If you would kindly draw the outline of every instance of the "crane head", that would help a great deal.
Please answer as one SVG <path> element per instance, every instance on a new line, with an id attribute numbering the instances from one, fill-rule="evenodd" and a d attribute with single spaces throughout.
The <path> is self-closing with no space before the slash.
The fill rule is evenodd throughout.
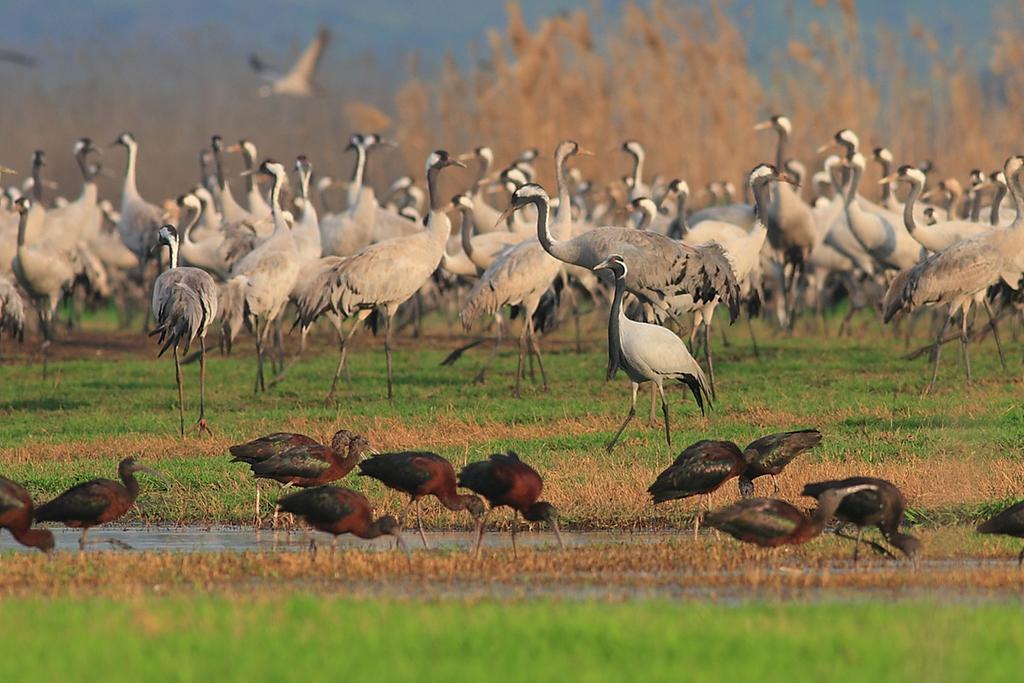
<path id="1" fill-rule="evenodd" d="M 611 270 L 617 279 L 624 279 L 628 271 L 624 258 L 621 255 L 613 254 L 600 263 L 592 267 L 595 271 L 604 269 Z"/>

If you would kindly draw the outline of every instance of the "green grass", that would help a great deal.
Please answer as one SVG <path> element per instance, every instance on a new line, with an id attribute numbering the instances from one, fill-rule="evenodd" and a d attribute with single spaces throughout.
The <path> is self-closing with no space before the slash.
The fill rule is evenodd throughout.
<path id="1" fill-rule="evenodd" d="M 139 351 L 105 350 L 102 356 L 52 362 L 50 378 L 43 380 L 38 363 L 10 362 L 0 365 L 0 465 L 4 474 L 24 482 L 35 495 L 48 496 L 84 478 L 112 475 L 119 457 L 161 457 L 160 467 L 178 483 L 170 496 L 150 491 L 143 499 L 145 520 L 248 519 L 253 488 L 244 467 L 227 464 L 225 445 L 286 428 L 327 435 L 340 426 L 375 435 L 387 448 L 430 449 L 462 462 L 512 447 L 545 473 L 560 468 L 568 483 L 585 488 L 590 470 L 575 471 L 571 465 L 583 456 L 611 475 L 625 463 L 657 468 L 670 461 L 682 447 L 700 438 L 732 439 L 742 444 L 771 431 L 815 426 L 826 434 L 823 445 L 806 456 L 808 462 L 849 463 L 870 473 L 876 465 L 927 466 L 927 460 L 940 456 L 984 469 L 989 459 L 1021 459 L 1024 452 L 1024 406 L 1019 399 L 1019 378 L 1001 372 L 991 341 L 973 347 L 974 385 L 965 387 L 955 345 L 948 345 L 937 391 L 924 399 L 920 394 L 927 376 L 926 360 L 904 361 L 902 340 L 867 318 L 854 338 L 827 337 L 802 330 L 789 337 L 758 324 L 762 360 L 755 359 L 743 324 L 727 330 L 731 344 L 725 348 L 715 333 L 719 399 L 703 422 L 687 393 L 680 389 L 671 393 L 674 446 L 666 446 L 662 429 L 643 425 L 649 395 L 642 391 L 638 417 L 613 455 L 602 448 L 623 417 L 629 401 L 625 378 L 604 382 L 605 354 L 600 326 L 588 335 L 584 354 L 573 353 L 567 330 L 546 341 L 546 362 L 552 389 L 546 394 L 527 381 L 520 401 L 510 395 L 515 346 L 506 345 L 485 386 L 467 384 L 486 354 L 485 347 L 470 352 L 453 368 L 438 365 L 459 340 L 401 338 L 396 353 L 396 401 L 384 399 L 384 357 L 378 345 L 363 332 L 351 357 L 352 383 L 342 385 L 334 406 L 323 402 L 336 359 L 329 343 L 320 343 L 276 390 L 256 396 L 251 393 L 254 361 L 247 345 L 229 359 L 214 354 L 209 363 L 208 417 L 218 439 L 178 439 L 172 361 L 157 358 L 148 341 Z M 920 521 L 974 520 L 991 494 L 966 490 L 964 502 L 920 511 Z M 614 510 L 591 511 L 576 521 L 599 525 L 623 523 Z M 198 367 L 186 366 L 186 392 L 194 420 Z M 107 312 L 87 322 L 94 333 L 113 329 Z M 1024 477 L 998 496 L 1010 500 L 1024 491 Z M 1012 368 L 1019 364 L 1020 344 L 1007 343 Z M 427 329 L 439 336 L 447 329 L 435 319 Z M 911 346 L 925 343 L 925 323 Z"/>
<path id="2" fill-rule="evenodd" d="M 114 681 L 344 680 L 677 681 L 757 680 L 762 681 L 1011 681 L 1020 676 L 1018 654 L 1024 646 L 1024 625 L 1018 605 L 938 605 L 927 603 L 707 604 L 531 602 L 433 603 L 346 600 L 299 595 L 273 600 L 231 600 L 201 595 L 140 601 L 78 600 L 5 600 L 0 607 L 0 639 L 8 656 L 0 658 L 0 676 L 6 680 L 69 680 L 91 671 L 88 677 Z"/>

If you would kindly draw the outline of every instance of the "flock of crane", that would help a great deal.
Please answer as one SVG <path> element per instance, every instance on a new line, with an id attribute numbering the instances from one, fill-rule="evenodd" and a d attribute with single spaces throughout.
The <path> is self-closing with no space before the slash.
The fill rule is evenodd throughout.
<path id="1" fill-rule="evenodd" d="M 1016 306 L 1024 270 L 1024 157 L 1012 156 L 998 172 L 973 172 L 967 193 L 954 178 L 930 184 L 927 167 L 893 166 L 892 153 L 881 147 L 871 155 L 882 167 L 881 194 L 875 202 L 859 191 L 867 162 L 855 132 L 843 128 L 819 152 L 833 152 L 813 176 L 785 154 L 793 124 L 780 114 L 757 126 L 777 133 L 775 162 L 755 165 L 746 181 L 751 203 L 742 202 L 729 183 L 713 183 L 711 203 L 692 213 L 686 181 L 644 178 L 645 149 L 632 139 L 620 147 L 633 161 L 629 174 L 601 191 L 570 164 L 575 156 L 592 154 L 570 139 L 554 149 L 555 198 L 535 182 L 540 153 L 530 148 L 495 173 L 493 151 L 486 146 L 458 156 L 437 149 L 425 159 L 425 192 L 406 176 L 395 181 L 381 201 L 363 178 L 374 151 L 396 144 L 378 134 L 354 134 L 348 144 L 355 157 L 344 211 L 327 211 L 323 200 L 333 180 L 314 181 L 311 161 L 297 156 L 293 194 L 285 164 L 260 157 L 252 140 L 226 146 L 219 135 L 200 153 L 201 182 L 164 205 L 151 204 L 138 191 L 139 142 L 127 131 L 114 142 L 127 153 L 119 210 L 99 198 L 97 149 L 88 137 L 76 141 L 73 151 L 84 182 L 78 198 L 46 203 L 45 153 L 35 152 L 29 183 L 6 188 L 0 207 L 0 331 L 23 336 L 28 305 L 36 309 L 45 365 L 59 303 L 86 290 L 103 295 L 151 287 L 152 334 L 175 361 L 181 435 L 185 433 L 181 357 L 198 341 L 200 370 L 199 430 L 207 430 L 205 396 L 207 333 L 219 321 L 222 347 L 228 349 L 245 327 L 257 346 L 254 392 L 284 380 L 288 369 L 301 358 L 309 329 L 323 317 L 338 331 L 339 355 L 329 394 L 335 393 L 353 337 L 363 322 L 383 327 L 387 396 L 393 397 L 392 343 L 396 316 L 458 301 L 460 319 L 467 330 L 483 315 L 493 318 L 494 347 L 475 379 L 482 381 L 499 348 L 510 308 L 522 321 L 513 391 L 519 397 L 525 362 L 535 360 L 547 389 L 540 337 L 569 307 L 577 321 L 581 300 L 608 301 L 608 378 L 622 368 L 632 384 L 629 414 L 609 445 L 610 451 L 634 416 L 640 384 L 651 383 L 653 409 L 660 396 L 667 443 L 672 444 L 665 382 L 685 384 L 701 410 L 716 396 L 710 332 L 715 311 L 723 303 L 731 321 L 760 301 L 784 329 L 808 309 L 820 313 L 837 288 L 848 295 L 851 311 L 877 305 L 885 321 L 928 305 L 947 307 L 932 350 L 932 389 L 947 326 L 956 319 L 968 379 L 971 309 L 984 308 L 1001 358 L 996 311 Z M 856 495 L 882 496 L 878 483 L 856 482 L 820 500 L 820 517 L 796 519 L 791 510 L 743 507 L 717 513 L 709 521 L 742 538 L 751 519 L 774 519 L 805 541 Z M 314 519 L 362 505 L 315 487 L 282 501 L 282 508 Z M 447 168 L 477 164 L 476 180 L 452 199 L 441 196 L 438 179 Z M 714 446 L 714 453 L 730 477 L 747 471 L 740 449 Z M 703 330 L 703 368 L 670 325 L 692 316 L 691 349 Z M 242 155 L 245 198 L 236 200 L 226 167 L 229 153 Z M 302 337 L 295 355 L 287 359 L 280 334 L 290 310 Z M 512 455 L 492 460 L 492 469 L 527 467 L 537 479 L 527 490 L 540 495 L 539 475 Z M 537 496 L 515 509 L 531 520 L 554 519 L 553 508 L 533 509 Z M 496 505 L 495 489 L 463 471 L 463 483 Z M 699 442 L 679 456 L 684 464 L 698 461 L 713 442 Z M 915 544 L 899 539 L 897 522 L 882 533 L 909 556 Z M 123 489 L 135 499 L 132 463 L 122 466 Z M 901 183 L 910 189 L 902 202 L 894 188 Z M 397 529 L 392 520 L 373 529 Z M 450 213 L 459 219 L 454 235 Z"/>

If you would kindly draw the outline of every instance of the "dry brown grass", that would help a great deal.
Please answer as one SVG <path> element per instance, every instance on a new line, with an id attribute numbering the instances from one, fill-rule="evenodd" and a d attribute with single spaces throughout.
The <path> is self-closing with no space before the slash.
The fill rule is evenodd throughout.
<path id="1" fill-rule="evenodd" d="M 704 596 L 738 594 L 786 597 L 823 590 L 885 591 L 896 596 L 917 590 L 983 594 L 1022 594 L 1024 575 L 1011 560 L 1012 547 L 1000 541 L 966 543 L 960 530 L 925 531 L 926 556 L 917 570 L 906 562 L 866 557 L 861 568 L 854 571 L 849 560 L 850 544 L 829 537 L 801 547 L 766 551 L 708 534 L 695 541 L 683 536 L 655 544 L 627 543 L 558 551 L 523 550 L 515 561 L 508 549 L 485 551 L 479 561 L 462 552 L 414 552 L 409 560 L 398 551 L 349 551 L 310 553 L 177 554 L 165 553 L 65 553 L 53 558 L 27 553 L 6 556 L 0 566 L 0 596 L 91 596 L 126 597 L 196 591 L 245 596 L 263 592 L 311 591 L 341 595 L 414 595 L 422 599 L 452 595 L 534 595 L 553 592 L 594 591 L 622 595 L 622 591 L 663 591 Z"/>

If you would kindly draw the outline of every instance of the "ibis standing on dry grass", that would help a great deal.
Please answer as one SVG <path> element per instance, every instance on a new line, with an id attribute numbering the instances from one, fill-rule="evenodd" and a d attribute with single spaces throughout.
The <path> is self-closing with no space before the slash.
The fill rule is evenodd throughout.
<path id="1" fill-rule="evenodd" d="M 1024 500 L 1004 510 L 978 526 L 977 531 L 982 534 L 992 534 L 1005 535 L 1024 539 Z M 1024 565 L 1024 548 L 1018 556 L 1018 566 Z"/>
<path id="2" fill-rule="evenodd" d="M 424 547 L 429 547 L 423 529 L 420 511 L 420 498 L 430 495 L 436 497 L 445 508 L 454 511 L 467 511 L 473 516 L 476 523 L 475 535 L 479 537 L 481 524 L 486 511 L 482 500 L 477 495 L 465 495 L 457 493 L 456 473 L 450 462 L 441 456 L 430 452 L 397 452 L 378 455 L 359 463 L 360 475 L 376 479 L 388 487 L 410 495 L 410 501 L 399 517 L 400 522 L 404 523 L 409 507 L 415 507 L 418 530 Z"/>
<path id="3" fill-rule="evenodd" d="M 610 452 L 627 426 L 636 414 L 636 401 L 639 384 L 652 381 L 660 393 L 665 426 L 666 441 L 671 446 L 671 436 L 668 406 L 664 388 L 665 380 L 683 382 L 690 390 L 698 406 L 704 415 L 704 400 L 711 401 L 708 383 L 699 365 L 686 348 L 685 343 L 672 331 L 657 325 L 630 320 L 623 311 L 622 304 L 628 270 L 625 260 L 619 255 L 613 254 L 605 261 L 596 265 L 594 270 L 609 269 L 615 278 L 615 290 L 608 325 L 608 350 L 609 356 L 607 379 L 612 379 L 621 366 L 631 381 L 631 405 L 627 417 L 606 448 Z"/>
<path id="4" fill-rule="evenodd" d="M 741 495 L 745 498 L 752 496 L 754 491 L 753 483 L 755 479 L 767 475 L 771 476 L 777 494 L 779 489 L 776 478 L 789 463 L 799 455 L 817 446 L 822 440 L 821 433 L 815 429 L 808 429 L 773 434 L 762 437 L 750 443 L 742 453 L 748 465 L 740 475 L 738 484 Z"/>
<path id="5" fill-rule="evenodd" d="M 85 548 L 87 534 L 90 528 L 118 519 L 132 507 L 140 491 L 139 482 L 135 476 L 135 472 L 145 472 L 166 483 L 162 475 L 153 469 L 137 463 L 133 457 L 122 459 L 118 467 L 120 482 L 102 478 L 94 479 L 77 485 L 36 509 L 34 515 L 36 521 L 51 521 L 60 522 L 69 527 L 83 529 L 78 543 L 81 551 Z"/>
<path id="6" fill-rule="evenodd" d="M 158 336 L 158 342 L 161 346 L 160 355 L 172 347 L 175 366 L 175 377 L 178 391 L 180 436 L 184 436 L 184 398 L 179 348 L 187 355 L 192 340 L 198 338 L 200 345 L 200 404 L 199 415 L 195 428 L 210 433 L 205 417 L 206 348 L 205 342 L 207 331 L 218 313 L 218 288 L 210 273 L 198 268 L 178 266 L 179 236 L 173 225 L 164 225 L 159 232 L 159 243 L 168 246 L 170 254 L 170 267 L 156 278 L 153 289 L 152 309 L 156 326 L 149 336 Z"/>
<path id="7" fill-rule="evenodd" d="M 530 522 L 546 521 L 551 527 L 562 549 L 564 546 L 559 527 L 557 510 L 552 504 L 539 500 L 544 483 L 537 471 L 520 459 L 515 452 L 492 454 L 487 460 L 471 463 L 462 468 L 458 476 L 458 484 L 478 494 L 487 500 L 492 508 L 506 506 L 512 509 L 511 539 L 514 555 L 518 557 L 516 538 L 519 513 Z M 475 554 L 479 557 L 488 511 L 479 525 Z"/>
<path id="8" fill-rule="evenodd" d="M 33 513 L 33 503 L 27 491 L 19 484 L 0 475 L 0 529 L 8 529 L 16 540 L 23 545 L 36 548 L 47 553 L 54 548 L 54 537 L 51 531 L 43 529 L 32 529 Z"/>
<path id="9" fill-rule="evenodd" d="M 741 474 L 746 467 L 746 462 L 741 451 L 733 442 L 701 440 L 689 446 L 679 455 L 671 465 L 658 475 L 655 481 L 648 489 L 654 504 L 701 495 L 705 496 L 715 491 L 730 479 Z M 694 517 L 694 537 L 698 535 L 701 518 L 700 510 Z"/>

